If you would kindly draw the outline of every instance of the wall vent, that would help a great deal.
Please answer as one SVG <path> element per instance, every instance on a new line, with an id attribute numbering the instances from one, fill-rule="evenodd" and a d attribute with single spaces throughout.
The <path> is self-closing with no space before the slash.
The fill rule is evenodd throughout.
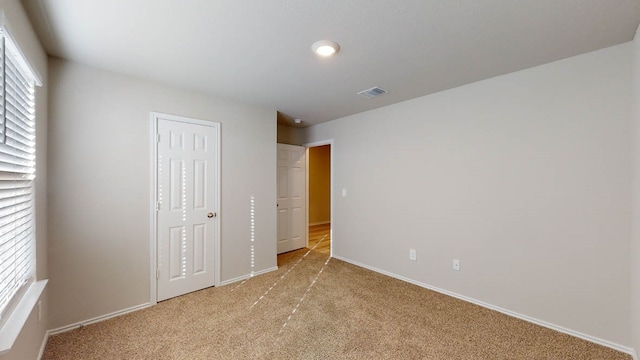
<path id="1" fill-rule="evenodd" d="M 376 86 L 359 92 L 357 94 L 369 99 L 389 93 L 388 92 L 388 91 L 380 87 Z"/>

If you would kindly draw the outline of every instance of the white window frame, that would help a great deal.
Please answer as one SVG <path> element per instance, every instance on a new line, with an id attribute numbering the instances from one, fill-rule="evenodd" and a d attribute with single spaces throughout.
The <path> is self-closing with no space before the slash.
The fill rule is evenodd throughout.
<path id="1" fill-rule="evenodd" d="M 5 18 L 4 14 L 0 9 L 0 40 L 3 44 L 0 68 L 0 153 L 0 173 L 4 180 L 0 180 L 0 191 L 4 190 L 9 197 L 0 208 L 9 209 L 1 223 L 4 234 L 0 234 L 0 295 L 5 289 L 5 295 L 0 300 L 0 356 L 9 351 L 39 300 L 47 281 L 36 281 L 35 200 L 35 87 L 42 85 L 38 74 L 30 64 L 14 39 Z M 24 209 L 10 203 L 17 195 L 30 197 Z M 25 160 L 24 156 L 19 156 L 29 152 L 34 158 Z M 20 223 L 15 219 L 22 219 L 16 232 L 12 223 Z M 18 261 L 16 254 L 24 255 Z M 25 239 L 17 245 L 20 238 Z"/>

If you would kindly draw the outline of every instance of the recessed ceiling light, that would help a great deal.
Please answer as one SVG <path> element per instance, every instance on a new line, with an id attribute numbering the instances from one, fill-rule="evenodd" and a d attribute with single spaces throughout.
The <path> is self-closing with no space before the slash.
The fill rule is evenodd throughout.
<path id="1" fill-rule="evenodd" d="M 297 118 L 295 120 L 294 118 L 294 123 L 297 124 L 301 124 L 302 122 L 302 120 Z"/>
<path id="2" fill-rule="evenodd" d="M 340 46 L 336 42 L 328 40 L 321 40 L 314 43 L 311 47 L 313 52 L 321 56 L 326 57 L 331 56 L 335 54 L 340 50 Z"/>

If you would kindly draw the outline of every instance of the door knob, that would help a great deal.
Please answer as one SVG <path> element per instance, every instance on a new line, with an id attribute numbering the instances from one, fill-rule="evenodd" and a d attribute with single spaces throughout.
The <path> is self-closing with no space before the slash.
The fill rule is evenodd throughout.
<path id="1" fill-rule="evenodd" d="M 208 218 L 212 218 L 216 216 L 216 213 L 211 212 L 210 211 L 207 215 Z"/>

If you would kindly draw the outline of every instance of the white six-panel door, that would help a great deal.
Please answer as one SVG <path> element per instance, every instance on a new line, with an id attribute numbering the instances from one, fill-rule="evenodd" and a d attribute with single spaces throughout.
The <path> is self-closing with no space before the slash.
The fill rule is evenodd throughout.
<path id="1" fill-rule="evenodd" d="M 306 180 L 306 163 L 305 154 L 306 150 L 304 147 L 284 144 L 278 144 L 277 153 L 278 153 L 277 164 L 277 199 L 278 204 L 277 219 L 277 250 L 278 254 L 302 248 L 306 246 Z"/>
<path id="2" fill-rule="evenodd" d="M 218 139 L 219 124 L 215 123 L 207 124 L 198 124 L 166 119 L 158 114 L 157 123 L 157 131 L 158 135 L 156 167 L 157 175 L 157 227 L 156 231 L 157 245 L 157 300 L 160 301 L 194 291 L 213 286 L 215 282 L 215 247 L 218 231 L 217 207 L 218 182 L 217 165 L 219 148 Z"/>

